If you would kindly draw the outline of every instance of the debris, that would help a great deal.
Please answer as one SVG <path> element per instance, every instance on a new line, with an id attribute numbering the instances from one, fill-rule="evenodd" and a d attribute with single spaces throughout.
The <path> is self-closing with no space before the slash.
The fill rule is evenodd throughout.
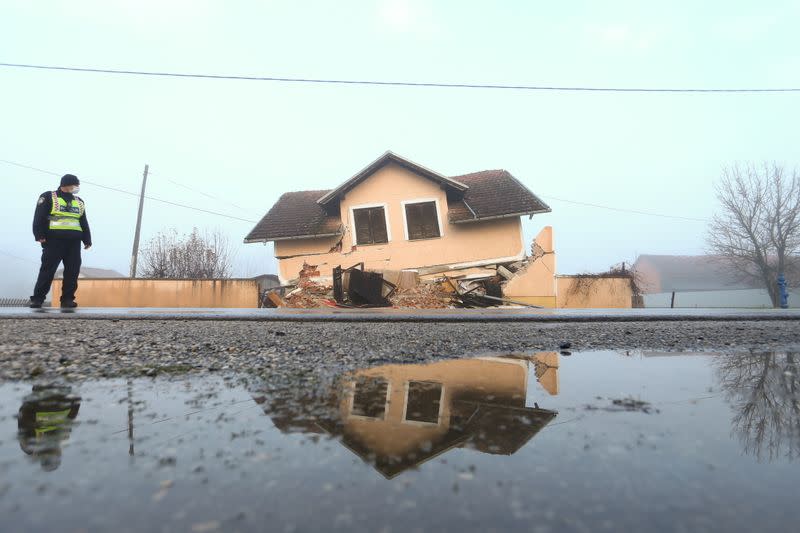
<path id="1" fill-rule="evenodd" d="M 285 307 L 286 303 L 283 298 L 279 295 L 277 291 L 269 291 L 266 295 L 265 302 L 266 306 L 276 308 Z"/>
<path id="2" fill-rule="evenodd" d="M 341 305 L 351 305 L 361 307 L 387 307 L 391 305 L 388 299 L 396 290 L 396 286 L 384 279 L 382 273 L 364 270 L 364 263 L 359 263 L 343 271 L 340 265 L 333 270 L 333 295 L 337 303 Z"/>
<path id="3" fill-rule="evenodd" d="M 423 283 L 411 289 L 398 289 L 390 298 L 393 307 L 419 309 L 436 309 L 449 308 L 453 307 L 453 293 L 455 293 L 455 289 L 448 281 L 447 284 L 441 283 Z"/>
<path id="4" fill-rule="evenodd" d="M 507 280 L 511 279 L 514 277 L 514 273 L 509 270 L 501 265 L 498 265 L 497 269 L 497 273 L 501 276 Z"/>

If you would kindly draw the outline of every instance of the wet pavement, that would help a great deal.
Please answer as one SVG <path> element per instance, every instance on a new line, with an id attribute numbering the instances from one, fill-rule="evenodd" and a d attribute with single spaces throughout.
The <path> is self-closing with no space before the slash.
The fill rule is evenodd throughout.
<path id="1" fill-rule="evenodd" d="M 629 351 L 573 352 L 532 352 L 512 357 L 486 357 L 410 365 L 392 364 L 342 372 L 324 386 L 275 383 L 269 375 L 239 374 L 100 380 L 56 385 L 45 381 L 0 383 L 0 531 L 504 531 L 794 531 L 800 518 L 795 492 L 800 475 L 800 353 L 772 352 L 728 355 Z"/>
<path id="2" fill-rule="evenodd" d="M 337 308 L 323 309 L 246 309 L 224 308 L 215 309 L 173 308 L 83 308 L 64 310 L 57 308 L 30 309 L 20 308 L 0 308 L 0 319 L 53 319 L 174 320 L 282 321 L 313 322 L 317 321 L 372 322 L 598 322 L 710 320 L 719 321 L 750 320 L 800 320 L 800 309 L 736 309 L 724 308 L 664 309 L 658 308 L 636 309 L 542 309 L 505 307 L 501 308 L 471 309 L 402 309 L 388 308 L 354 309 Z"/>

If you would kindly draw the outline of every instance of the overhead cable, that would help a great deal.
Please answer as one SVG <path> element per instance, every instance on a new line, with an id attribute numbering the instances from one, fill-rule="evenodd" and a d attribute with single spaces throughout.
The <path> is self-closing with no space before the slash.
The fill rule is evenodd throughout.
<path id="1" fill-rule="evenodd" d="M 703 218 L 681 216 L 679 215 L 673 215 L 623 208 L 591 203 L 577 201 L 546 195 L 539 195 L 545 198 L 557 201 L 584 206 L 635 214 L 652 216 L 664 218 L 677 219 L 690 221 L 709 222 L 709 219 Z"/>
<path id="2" fill-rule="evenodd" d="M 258 222 L 255 220 L 247 219 L 213 211 L 200 208 L 179 203 L 151 196 L 145 195 L 144 197 L 149 200 L 173 206 L 192 210 L 243 222 L 254 223 Z M 117 188 L 104 185 L 85 179 L 81 178 L 82 183 L 89 184 L 99 188 L 116 192 L 138 198 L 141 194 Z M 51 175 L 58 176 L 61 174 L 58 173 L 19 163 L 3 159 L 0 159 L 0 162 L 15 166 L 32 170 Z"/>
<path id="3" fill-rule="evenodd" d="M 79 67 L 34 64 L 6 63 L 0 62 L 0 67 L 26 69 L 137 76 L 184 78 L 220 80 L 251 81 L 312 84 L 407 87 L 428 88 L 480 89 L 550 92 L 603 92 L 626 93 L 789 93 L 800 92 L 800 87 L 749 88 L 745 87 L 720 88 L 654 87 L 623 87 L 535 85 L 470 83 L 421 82 L 409 81 L 392 81 L 291 77 L 194 73 Z"/>

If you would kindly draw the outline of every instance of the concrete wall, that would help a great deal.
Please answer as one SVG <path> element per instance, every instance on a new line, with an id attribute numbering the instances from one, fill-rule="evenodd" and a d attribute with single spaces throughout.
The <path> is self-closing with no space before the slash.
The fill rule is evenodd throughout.
<path id="1" fill-rule="evenodd" d="M 436 183 L 395 164 L 388 164 L 377 171 L 345 195 L 340 204 L 340 210 L 345 233 L 342 239 L 342 253 L 330 253 L 331 248 L 338 242 L 338 238 L 288 240 L 275 242 L 275 254 L 279 261 L 279 274 L 284 281 L 297 277 L 304 261 L 319 266 L 321 275 L 330 276 L 333 267 L 341 264 L 346 267 L 361 262 L 369 269 L 382 270 L 386 269 L 399 270 L 410 268 L 505 258 L 523 257 L 524 249 L 520 217 L 457 225 L 448 223 L 448 209 L 445 191 Z M 441 238 L 411 241 L 407 240 L 403 201 L 426 201 L 435 200 L 438 204 Z M 353 231 L 352 209 L 361 206 L 383 205 L 387 216 L 388 243 L 383 244 L 355 246 Z"/>
<path id="2" fill-rule="evenodd" d="M 79 279 L 76 300 L 81 307 L 150 307 L 173 308 L 258 308 L 259 287 L 257 281 L 250 279 L 200 280 L 183 280 L 111 278 L 107 279 Z M 51 295 L 52 302 L 57 306 L 61 296 L 62 280 L 54 280 Z"/>
<path id="3" fill-rule="evenodd" d="M 556 277 L 557 285 L 557 299 L 559 308 L 632 308 L 633 291 L 630 284 L 630 279 L 626 277 L 609 277 L 589 278 L 578 276 L 560 276 Z"/>

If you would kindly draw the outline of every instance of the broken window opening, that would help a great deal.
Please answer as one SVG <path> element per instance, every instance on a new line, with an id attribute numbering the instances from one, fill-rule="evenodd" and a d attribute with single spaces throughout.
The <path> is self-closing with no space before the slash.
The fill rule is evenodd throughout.
<path id="1" fill-rule="evenodd" d="M 436 203 L 435 201 L 426 201 L 428 202 L 411 203 L 405 204 L 405 209 L 408 239 L 415 240 L 441 237 L 441 231 L 439 225 Z"/>
<path id="2" fill-rule="evenodd" d="M 388 243 L 388 234 L 386 224 L 385 212 L 383 207 L 371 207 L 367 208 L 353 209 L 356 243 L 357 245 L 376 244 Z"/>
<path id="3" fill-rule="evenodd" d="M 440 420 L 442 404 L 443 387 L 442 383 L 417 381 L 409 381 L 407 385 L 404 421 L 409 422 L 429 424 L 438 424 Z"/>
<path id="4" fill-rule="evenodd" d="M 385 419 L 389 396 L 389 382 L 382 378 L 369 377 L 362 378 L 353 384 L 353 393 L 351 409 L 351 416 L 381 420 Z"/>

